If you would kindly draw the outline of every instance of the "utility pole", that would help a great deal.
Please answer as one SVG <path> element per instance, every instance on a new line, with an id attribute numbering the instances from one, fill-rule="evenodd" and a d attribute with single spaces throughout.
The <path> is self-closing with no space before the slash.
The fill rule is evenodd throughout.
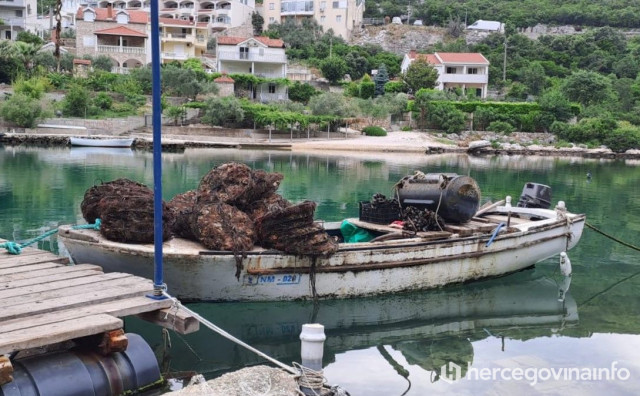
<path id="1" fill-rule="evenodd" d="M 504 44 L 504 48 L 503 65 L 503 82 L 507 81 L 506 80 L 506 68 L 507 50 L 507 38 L 505 34 Z"/>

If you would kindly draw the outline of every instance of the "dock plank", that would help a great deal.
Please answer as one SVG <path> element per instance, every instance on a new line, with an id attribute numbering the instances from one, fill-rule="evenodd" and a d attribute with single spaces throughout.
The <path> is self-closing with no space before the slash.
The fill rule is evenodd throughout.
<path id="1" fill-rule="evenodd" d="M 32 315 L 77 307 L 114 300 L 143 295 L 152 291 L 153 287 L 152 281 L 140 278 L 136 278 L 137 282 L 135 283 L 96 290 L 88 293 L 72 296 L 49 299 L 36 304 L 32 302 L 14 305 L 3 309 L 0 313 L 0 321 L 21 317 L 27 317 Z"/>
<path id="2" fill-rule="evenodd" d="M 9 291 L 0 291 L 0 305 L 7 306 L 23 303 L 31 302 L 37 302 L 48 299 L 81 294 L 100 288 L 108 287 L 120 284 L 124 285 L 136 279 L 133 275 L 122 273 L 115 273 L 103 274 L 96 272 L 95 276 L 36 285 L 18 289 L 13 289 Z"/>
<path id="3" fill-rule="evenodd" d="M 0 333 L 0 355 L 5 354 L 24 349 L 33 348 L 56 343 L 75 338 L 91 335 L 122 328 L 123 324 L 123 320 L 107 314 L 98 314 L 80 318 L 76 318 L 65 321 L 24 329 L 4 333 Z"/>
<path id="4" fill-rule="evenodd" d="M 41 263 L 28 266 L 22 266 L 11 268 L 0 269 L 0 276 L 2 276 L 22 273 L 25 272 L 29 272 L 59 267 L 63 266 L 62 264 L 50 262 L 44 262 L 46 263 Z"/>
<path id="5" fill-rule="evenodd" d="M 7 282 L 0 282 L 0 290 L 8 290 L 36 284 L 45 284 L 49 281 L 53 282 L 55 281 L 71 279 L 78 279 L 87 276 L 93 276 L 102 272 L 92 269 L 81 269 L 73 272 L 66 272 L 46 277 L 29 278 Z"/>
<path id="6" fill-rule="evenodd" d="M 51 254 L 35 254 L 26 256 L 20 255 L 14 256 L 10 259 L 0 260 L 0 269 L 16 268 L 22 266 L 30 266 L 35 264 L 39 264 L 49 262 L 60 263 L 58 264 L 64 265 L 69 263 L 69 259 L 65 257 L 56 256 Z"/>
<path id="7" fill-rule="evenodd" d="M 93 269 L 102 272 L 102 268 L 100 266 L 88 264 L 82 264 L 80 265 L 62 266 L 58 266 L 58 268 L 52 268 L 40 270 L 19 273 L 2 276 L 0 286 L 4 283 L 14 281 L 33 278 L 47 278 L 55 275 L 84 270 L 89 269 Z"/>
<path id="8" fill-rule="evenodd" d="M 23 318 L 12 319 L 0 322 L 0 334 L 23 329 L 80 318 L 102 313 L 117 317 L 123 317 L 137 314 L 171 307 L 172 301 L 167 299 L 163 300 L 154 300 L 144 296 L 137 296 L 120 300 L 104 302 L 102 303 L 75 308 L 29 316 L 26 320 Z"/>

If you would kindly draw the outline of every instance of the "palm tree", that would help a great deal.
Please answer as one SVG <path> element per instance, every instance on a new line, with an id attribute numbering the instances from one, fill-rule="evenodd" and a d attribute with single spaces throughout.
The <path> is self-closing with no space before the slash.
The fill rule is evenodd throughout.
<path id="1" fill-rule="evenodd" d="M 30 75 L 33 67 L 33 61 L 35 56 L 38 52 L 41 49 L 42 45 L 17 41 L 13 43 L 11 51 L 12 55 L 19 59 L 24 65 L 28 75 Z"/>

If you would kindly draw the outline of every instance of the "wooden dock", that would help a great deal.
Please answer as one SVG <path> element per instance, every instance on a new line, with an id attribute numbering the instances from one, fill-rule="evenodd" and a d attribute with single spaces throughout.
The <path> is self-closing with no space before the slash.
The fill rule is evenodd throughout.
<path id="1" fill-rule="evenodd" d="M 20 255 L 12 255 L 4 251 L 0 253 L 0 347 L 0 357 L 19 351 L 46 346 L 93 335 L 103 334 L 123 328 L 122 317 L 134 315 L 184 334 L 197 331 L 199 324 L 194 318 L 172 308 L 172 300 L 155 300 L 145 296 L 153 292 L 153 281 L 123 273 L 103 273 L 101 267 L 89 264 L 69 265 L 69 260 L 51 253 L 32 248 L 25 248 Z"/>

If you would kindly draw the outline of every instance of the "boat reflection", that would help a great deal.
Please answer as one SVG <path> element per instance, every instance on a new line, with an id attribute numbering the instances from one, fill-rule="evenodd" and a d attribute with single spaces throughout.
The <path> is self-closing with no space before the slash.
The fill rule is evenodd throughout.
<path id="1" fill-rule="evenodd" d="M 299 336 L 303 323 L 322 323 L 327 337 L 325 344 L 324 366 L 334 361 L 337 354 L 352 350 L 388 345 L 403 354 L 408 362 L 431 371 L 449 362 L 459 363 L 473 362 L 473 341 L 496 335 L 504 338 L 526 339 L 549 335 L 578 322 L 577 304 L 571 296 L 566 283 L 543 276 L 531 269 L 502 278 L 428 291 L 370 298 L 320 301 L 317 305 L 310 302 L 239 303 L 210 303 L 190 304 L 189 307 L 240 339 L 287 364 L 300 360 L 300 345 Z M 165 372 L 195 370 L 211 378 L 228 371 L 263 362 L 259 357 L 204 328 L 196 333 L 185 336 L 173 336 L 172 348 L 165 348 L 160 332 L 149 333 L 150 328 L 135 320 L 128 320 L 127 331 L 139 332 L 154 346 L 163 362 Z"/>

